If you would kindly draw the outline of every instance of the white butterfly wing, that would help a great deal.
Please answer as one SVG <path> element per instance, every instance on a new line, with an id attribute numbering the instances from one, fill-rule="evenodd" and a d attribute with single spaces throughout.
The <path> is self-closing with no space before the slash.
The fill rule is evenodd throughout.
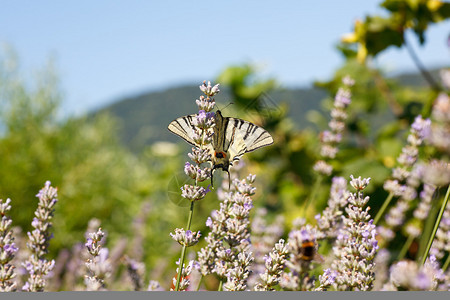
<path id="1" fill-rule="evenodd" d="M 195 128 L 192 122 L 193 118 L 197 116 L 194 114 L 195 115 L 190 115 L 178 118 L 171 122 L 168 126 L 168 130 L 184 139 L 184 140 L 193 145 L 196 146 L 196 144 L 193 139 L 193 133 Z"/>
<path id="2" fill-rule="evenodd" d="M 229 117 L 228 120 L 225 132 L 225 143 L 228 148 L 228 151 L 230 155 L 230 160 L 238 159 L 244 154 L 255 150 L 262 147 L 273 144 L 273 139 L 271 135 L 264 129 L 252 123 L 243 120 Z"/>
<path id="3" fill-rule="evenodd" d="M 250 122 L 235 118 L 228 117 L 224 118 L 218 110 L 216 113 L 216 120 L 215 135 L 213 144 L 208 147 L 212 155 L 216 151 L 223 151 L 229 154 L 227 161 L 231 162 L 234 160 L 238 160 L 244 154 L 265 146 L 273 144 L 273 138 L 266 130 Z M 193 139 L 193 134 L 195 127 L 192 121 L 196 116 L 195 114 L 177 118 L 168 125 L 168 130 L 182 138 L 189 143 L 195 146 L 198 146 Z"/>

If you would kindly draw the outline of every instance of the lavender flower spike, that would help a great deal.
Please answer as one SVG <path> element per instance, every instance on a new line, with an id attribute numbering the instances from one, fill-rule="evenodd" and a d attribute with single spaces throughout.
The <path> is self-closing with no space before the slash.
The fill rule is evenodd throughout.
<path id="1" fill-rule="evenodd" d="M 177 277 L 174 285 L 176 292 L 186 288 L 186 280 L 182 278 L 187 271 L 183 270 L 186 252 L 186 248 L 197 243 L 201 233 L 192 233 L 190 230 L 194 207 L 194 203 L 204 198 L 209 191 L 209 187 L 205 189 L 197 184 L 210 178 L 212 173 L 211 168 L 201 165 L 211 160 L 211 154 L 208 147 L 212 142 L 214 132 L 215 120 L 214 113 L 211 112 L 215 105 L 214 97 L 219 91 L 218 85 L 212 86 L 210 82 L 204 81 L 199 89 L 205 94 L 195 101 L 199 110 L 197 115 L 192 118 L 192 136 L 195 146 L 188 155 L 195 165 L 188 162 L 185 163 L 184 170 L 187 175 L 195 180 L 195 184 L 191 185 L 185 184 L 181 189 L 181 196 L 191 202 L 186 231 L 183 229 L 176 229 L 174 234 L 170 234 L 174 239 L 183 246 L 181 253 Z"/>
<path id="2" fill-rule="evenodd" d="M 329 238 L 335 238 L 337 234 L 337 228 L 339 228 L 341 224 L 340 223 L 344 208 L 347 204 L 347 200 L 349 192 L 346 190 L 347 182 L 343 177 L 333 177 L 331 186 L 330 191 L 330 195 L 327 206 L 321 214 L 316 215 L 317 225 L 320 232 L 318 239 Z"/>
<path id="3" fill-rule="evenodd" d="M 183 265 L 183 267 L 181 270 L 181 280 L 180 280 L 178 289 L 175 290 L 179 291 L 186 291 L 188 288 L 190 284 L 189 276 L 192 272 L 194 265 L 194 261 L 192 260 L 190 261 L 189 261 L 188 265 Z M 177 279 L 174 277 L 172 281 L 173 285 L 176 286 L 177 284 Z M 180 272 L 180 268 L 177 268 L 176 271 L 178 273 Z M 178 260 L 176 265 L 180 265 L 180 260 Z M 173 289 L 170 290 L 173 291 Z"/>
<path id="4" fill-rule="evenodd" d="M 10 263 L 15 256 L 15 254 L 18 250 L 14 242 L 14 238 L 12 235 L 11 225 L 12 221 L 6 214 L 10 211 L 11 207 L 10 202 L 12 201 L 8 199 L 4 202 L 0 198 L 0 216 L 2 217 L 0 223 L 0 292 L 11 292 L 16 291 L 17 284 L 11 280 L 16 276 L 15 270 L 14 272 L 15 267 Z"/>
<path id="5" fill-rule="evenodd" d="M 198 232 L 193 232 L 190 230 L 185 231 L 184 229 L 175 228 L 175 234 L 170 233 L 170 236 L 181 245 L 184 246 L 189 247 L 193 246 L 198 243 L 199 239 L 201 235 L 200 231 Z"/>
<path id="6" fill-rule="evenodd" d="M 250 245 L 249 241 L 250 237 L 249 227 L 250 223 L 249 218 L 250 211 L 253 206 L 251 196 L 256 190 L 249 184 L 256 178 L 252 175 L 241 181 L 235 179 L 232 186 L 233 192 L 223 193 L 223 198 L 220 204 L 220 209 L 213 211 L 207 221 L 207 226 L 212 230 L 205 239 L 208 244 L 198 252 L 198 266 L 200 273 L 204 276 L 208 274 L 214 273 L 219 277 L 222 282 L 226 281 L 223 286 L 225 290 L 236 291 L 246 290 L 247 286 L 247 280 L 250 274 L 250 265 L 254 259 L 251 251 L 249 251 Z M 234 172 L 237 170 L 230 169 Z"/>
<path id="7" fill-rule="evenodd" d="M 280 239 L 273 249 L 269 256 L 265 256 L 265 265 L 266 269 L 264 273 L 260 274 L 261 282 L 256 285 L 255 288 L 256 291 L 272 291 L 276 285 L 280 282 L 281 274 L 283 272 L 286 260 L 288 253 L 288 249 L 283 239 Z"/>
<path id="8" fill-rule="evenodd" d="M 143 282 L 142 278 L 144 277 L 145 273 L 145 264 L 141 262 L 137 262 L 136 260 L 129 258 L 126 254 L 123 258 L 123 261 L 127 269 L 128 274 L 132 284 L 135 291 L 139 291 L 141 290 L 143 285 Z"/>
<path id="9" fill-rule="evenodd" d="M 45 279 L 48 274 L 54 267 L 55 261 L 47 261 L 44 257 L 48 252 L 48 248 L 51 237 L 50 229 L 52 225 L 51 220 L 53 217 L 54 207 L 57 202 L 57 189 L 52 187 L 50 181 L 47 181 L 44 186 L 35 197 L 39 198 L 38 208 L 35 212 L 35 217 L 33 220 L 32 225 L 35 229 L 31 232 L 27 232 L 29 240 L 27 246 L 31 252 L 30 256 L 23 264 L 30 276 L 21 290 L 28 291 L 38 292 L 44 290 L 46 284 Z"/>
<path id="10" fill-rule="evenodd" d="M 392 265 L 390 269 L 390 278 L 389 283 L 385 284 L 382 290 L 394 291 L 399 290 L 403 291 L 407 290 L 414 291 L 425 291 L 448 290 L 444 283 L 445 277 L 444 273 L 440 268 L 434 256 L 431 256 L 426 262 L 424 266 L 419 266 L 416 262 L 405 260 L 400 261 Z"/>
<path id="11" fill-rule="evenodd" d="M 404 223 L 406 214 L 411 206 L 411 202 L 416 198 L 417 194 L 416 190 L 420 182 L 417 179 L 416 173 L 418 168 L 415 167 L 419 152 L 419 147 L 430 134 L 431 121 L 428 119 L 423 119 L 419 114 L 411 126 L 409 134 L 407 138 L 407 143 L 402 149 L 402 153 L 397 157 L 398 166 L 393 169 L 392 176 L 394 178 L 385 182 L 384 187 L 390 193 L 385 203 L 377 214 L 375 223 L 377 224 L 394 195 L 400 197 L 396 204 L 390 208 L 389 212 L 385 215 L 386 227 L 379 227 L 379 232 L 387 242 L 395 236 L 392 233 L 396 228 Z"/>
<path id="12" fill-rule="evenodd" d="M 85 280 L 86 290 L 91 291 L 96 291 L 105 290 L 105 279 L 109 277 L 111 273 L 111 264 L 108 258 L 109 252 L 107 248 L 102 248 L 103 239 L 105 234 L 100 227 L 96 232 L 89 233 L 85 245 L 90 256 L 85 264 L 87 268 L 87 275 L 85 276 Z"/>
<path id="13" fill-rule="evenodd" d="M 343 226 L 337 238 L 336 245 L 332 248 L 336 258 L 332 264 L 331 271 L 327 271 L 324 275 L 320 277 L 320 285 L 323 290 L 332 286 L 338 290 L 360 290 L 367 291 L 373 289 L 374 273 L 374 260 L 377 249 L 378 249 L 375 226 L 368 211 L 371 207 L 363 208 L 369 202 L 369 197 L 364 197 L 362 190 L 367 186 L 369 179 L 354 178 L 351 176 L 352 179 L 350 183 L 358 192 L 351 194 L 348 200 L 348 205 L 345 209 L 347 215 L 343 217 Z M 333 271 L 336 271 L 336 276 L 330 277 Z"/>
<path id="14" fill-rule="evenodd" d="M 347 75 L 343 80 L 343 86 L 337 91 L 331 115 L 332 119 L 329 123 L 330 130 L 323 131 L 321 134 L 321 144 L 322 142 L 320 153 L 323 159 L 316 162 L 313 168 L 318 174 L 328 176 L 332 173 L 332 167 L 326 160 L 335 158 L 338 152 L 338 145 L 342 139 L 342 134 L 345 128 L 345 122 L 347 118 L 347 114 L 346 109 L 351 102 L 351 92 L 350 88 L 355 82 Z"/>
<path id="15" fill-rule="evenodd" d="M 432 111 L 433 123 L 431 130 L 431 134 L 427 140 L 430 144 L 434 146 L 444 153 L 450 154 L 450 139 L 448 138 L 450 133 L 450 98 L 447 93 L 442 92 L 438 96 L 434 103 Z M 448 70 L 446 74 L 450 74 Z"/>

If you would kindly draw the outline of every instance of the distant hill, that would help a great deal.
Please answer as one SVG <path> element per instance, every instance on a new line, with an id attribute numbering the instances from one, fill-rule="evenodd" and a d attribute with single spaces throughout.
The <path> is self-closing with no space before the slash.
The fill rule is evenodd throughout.
<path id="1" fill-rule="evenodd" d="M 178 138 L 167 130 L 167 125 L 177 117 L 196 112 L 195 100 L 201 95 L 198 85 L 187 85 L 159 91 L 143 93 L 139 95 L 124 98 L 94 113 L 108 112 L 118 118 L 121 124 L 120 139 L 134 151 L 139 151 L 145 146 L 157 141 L 179 142 Z M 321 110 L 321 102 L 327 95 L 326 91 L 312 87 L 310 88 L 294 88 L 278 90 L 265 96 L 276 105 L 284 101 L 289 107 L 289 115 L 295 123 L 296 127 L 301 128 L 311 126 L 306 117 L 307 112 L 311 110 Z M 402 84 L 416 86 L 426 84 L 419 73 L 408 73 L 395 76 Z M 224 106 L 232 101 L 228 90 L 222 87 L 221 92 L 215 99 Z M 433 75 L 437 78 L 438 71 L 434 70 Z"/>
<path id="2" fill-rule="evenodd" d="M 140 150 L 145 145 L 151 144 L 156 141 L 162 141 L 179 142 L 178 138 L 167 130 L 167 125 L 173 120 L 178 117 L 188 114 L 196 113 L 196 108 L 195 101 L 201 94 L 198 85 L 171 88 L 156 92 L 145 93 L 118 101 L 96 112 L 97 113 L 108 112 L 119 119 L 121 127 L 120 136 L 121 140 L 132 149 L 136 151 Z M 296 123 L 297 127 L 302 128 L 308 126 L 305 116 L 306 111 L 313 110 L 320 110 L 320 103 L 326 96 L 326 92 L 315 88 L 307 89 L 287 89 L 274 91 L 269 95 L 265 95 L 276 105 L 283 101 L 290 106 L 289 115 Z M 225 88 L 221 88 L 220 94 L 216 97 L 216 101 L 221 104 L 225 105 L 232 102 L 229 91 Z"/>

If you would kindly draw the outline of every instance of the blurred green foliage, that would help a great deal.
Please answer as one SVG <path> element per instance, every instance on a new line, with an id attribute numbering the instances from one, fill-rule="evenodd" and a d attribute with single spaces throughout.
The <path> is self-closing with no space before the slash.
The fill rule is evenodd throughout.
<path id="1" fill-rule="evenodd" d="M 58 81 L 51 65 L 38 73 L 32 85 L 28 84 L 15 67 L 16 63 L 12 57 L 3 59 L 0 69 L 0 129 L 0 197 L 11 197 L 13 206 L 12 215 L 15 225 L 19 225 L 26 230 L 30 229 L 30 225 L 37 202 L 35 195 L 48 179 L 59 189 L 59 200 L 54 220 L 54 239 L 50 245 L 55 249 L 69 246 L 76 241 L 83 241 L 83 233 L 90 218 L 99 218 L 112 236 L 129 232 L 129 226 L 132 216 L 139 210 L 139 204 L 149 193 L 152 187 L 150 172 L 143 164 L 119 143 L 114 132 L 116 126 L 114 120 L 106 115 L 91 120 L 84 117 L 78 118 L 60 118 L 61 93 L 58 88 Z"/>
<path id="2" fill-rule="evenodd" d="M 375 56 L 391 46 L 401 47 L 406 43 L 405 38 L 405 32 L 409 29 L 413 31 L 421 44 L 425 43 L 425 32 L 430 25 L 446 20 L 450 17 L 450 3 L 439 0 L 385 0 L 379 5 L 387 10 L 387 16 L 369 15 L 365 17 L 364 21 L 356 20 L 353 33 L 343 36 L 342 40 L 345 44 L 341 45 L 341 49 L 344 54 L 348 56 L 356 56 L 360 62 L 364 62 L 368 56 Z"/>

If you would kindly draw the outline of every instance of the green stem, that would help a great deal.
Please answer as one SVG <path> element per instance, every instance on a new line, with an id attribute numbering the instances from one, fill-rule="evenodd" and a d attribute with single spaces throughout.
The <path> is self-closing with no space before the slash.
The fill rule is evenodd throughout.
<path id="1" fill-rule="evenodd" d="M 432 206 L 428 214 L 422 234 L 419 241 L 419 247 L 418 254 L 416 258 L 417 263 L 419 263 L 422 256 L 425 251 L 426 246 L 428 241 L 428 237 L 430 237 L 433 229 L 434 223 L 436 219 L 439 212 L 439 207 L 436 205 L 432 205 Z M 438 201 L 436 201 L 437 203 L 438 205 Z"/>
<path id="2" fill-rule="evenodd" d="M 223 279 L 220 279 L 218 290 L 218 291 L 222 291 L 223 283 Z"/>
<path id="3" fill-rule="evenodd" d="M 186 252 L 186 245 L 183 245 L 179 267 L 179 272 L 177 276 L 177 280 L 175 288 L 175 291 L 179 291 L 179 287 L 181 279 L 181 275 L 183 270 L 183 268 Z M 191 204 L 188 218 L 188 222 L 186 228 L 187 228 L 186 231 L 191 229 L 190 228 L 191 224 L 193 215 L 194 205 L 194 201 L 191 201 Z"/>
<path id="4" fill-rule="evenodd" d="M 405 256 L 412 243 L 414 240 L 414 236 L 410 235 L 409 235 L 407 240 L 403 246 L 398 256 L 398 260 L 402 260 Z"/>
<path id="5" fill-rule="evenodd" d="M 447 257 L 447 258 L 442 268 L 443 272 L 445 273 L 450 263 L 450 253 Z"/>
<path id="6" fill-rule="evenodd" d="M 446 195 L 443 202 L 437 219 L 434 226 L 433 231 L 429 239 L 426 250 L 422 257 L 421 264 L 423 266 L 425 262 L 430 250 L 437 231 L 443 215 L 448 202 L 449 197 L 450 193 L 450 184 L 447 189 Z"/>
<path id="7" fill-rule="evenodd" d="M 303 217 L 307 218 L 306 217 L 306 213 L 307 209 L 316 196 L 318 190 L 322 182 L 323 178 L 323 176 L 322 175 L 318 175 L 316 178 L 311 194 L 304 206 L 303 209 Z"/>
<path id="8" fill-rule="evenodd" d="M 201 285 L 204 277 L 205 276 L 201 275 L 198 285 L 196 291 L 199 291 Z"/>
<path id="9" fill-rule="evenodd" d="M 382 206 L 375 217 L 373 223 L 375 225 L 377 225 L 378 221 L 380 220 L 388 206 L 392 199 L 394 195 L 394 193 L 390 192 L 388 196 L 384 202 Z"/>

